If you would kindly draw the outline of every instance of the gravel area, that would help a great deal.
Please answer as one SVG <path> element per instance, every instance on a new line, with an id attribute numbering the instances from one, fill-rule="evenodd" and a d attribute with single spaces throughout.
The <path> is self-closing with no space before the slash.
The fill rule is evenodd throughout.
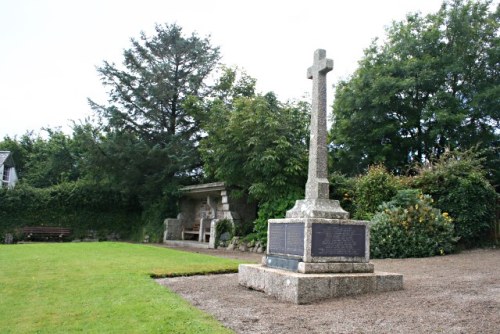
<path id="1" fill-rule="evenodd" d="M 454 333 L 500 333 L 500 250 L 496 249 L 467 251 L 459 254 L 440 257 L 417 259 L 373 260 L 376 271 L 400 273 L 404 274 L 404 290 L 393 292 L 369 294 L 335 299 L 307 305 L 297 305 L 279 302 L 263 293 L 247 289 L 238 285 L 236 274 L 201 276 L 161 279 L 157 281 L 180 295 L 193 305 L 212 315 L 227 327 L 238 333 L 302 333 Z M 261 255 L 220 250 L 184 249 L 183 250 L 232 258 L 241 258 L 250 262 L 260 262 Z"/>

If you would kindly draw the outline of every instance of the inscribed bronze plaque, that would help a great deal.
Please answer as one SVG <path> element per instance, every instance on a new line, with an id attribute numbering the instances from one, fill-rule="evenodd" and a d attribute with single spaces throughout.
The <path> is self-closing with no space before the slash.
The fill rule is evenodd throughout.
<path id="1" fill-rule="evenodd" d="M 294 255 L 302 256 L 304 252 L 304 223 L 279 223 L 277 224 L 270 224 L 269 229 L 269 252 L 274 253 Z"/>
<path id="2" fill-rule="evenodd" d="M 366 226 L 362 225 L 328 224 L 312 224 L 312 237 L 311 256 L 320 256 L 333 257 L 337 256 L 342 257 L 365 257 L 365 238 Z"/>

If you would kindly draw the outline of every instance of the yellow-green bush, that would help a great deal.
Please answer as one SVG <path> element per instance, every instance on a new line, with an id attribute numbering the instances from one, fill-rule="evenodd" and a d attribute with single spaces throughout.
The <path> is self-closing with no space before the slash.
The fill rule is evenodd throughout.
<path id="1" fill-rule="evenodd" d="M 454 249 L 454 245 L 457 240 L 454 236 L 454 230 L 452 220 L 447 212 L 442 212 L 432 206 L 432 197 L 423 194 L 418 190 L 408 190 L 400 190 L 392 200 L 379 207 L 380 211 L 374 216 L 372 221 L 370 242 L 371 256 L 375 258 L 391 258 L 424 257 L 451 253 Z"/>

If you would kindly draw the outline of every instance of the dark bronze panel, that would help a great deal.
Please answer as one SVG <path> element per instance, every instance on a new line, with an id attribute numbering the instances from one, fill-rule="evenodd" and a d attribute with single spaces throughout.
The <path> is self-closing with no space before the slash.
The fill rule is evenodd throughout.
<path id="1" fill-rule="evenodd" d="M 312 224 L 312 235 L 311 256 L 320 256 L 333 257 L 337 256 L 342 257 L 365 257 L 365 232 L 366 226 L 362 225 L 327 224 L 326 224 Z"/>
<path id="2" fill-rule="evenodd" d="M 303 256 L 304 248 L 304 223 L 280 223 L 278 224 L 270 224 L 268 240 L 269 244 L 269 251 L 272 255 L 274 253 L 285 254 Z"/>
<path id="3" fill-rule="evenodd" d="M 285 230 L 286 226 L 285 224 L 269 224 L 269 233 L 268 237 L 269 247 L 269 253 L 276 253 L 285 254 L 286 250 L 286 234 Z"/>

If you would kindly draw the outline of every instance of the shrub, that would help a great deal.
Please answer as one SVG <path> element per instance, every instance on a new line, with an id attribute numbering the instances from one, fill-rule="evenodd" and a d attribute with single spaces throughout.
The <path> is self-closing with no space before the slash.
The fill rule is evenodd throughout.
<path id="1" fill-rule="evenodd" d="M 455 239 L 452 220 L 447 213 L 432 207 L 432 198 L 427 195 L 423 195 L 419 190 L 400 190 L 391 201 L 380 206 L 380 210 L 372 219 L 370 246 L 372 258 L 391 258 L 424 257 L 451 253 L 454 249 Z"/>
<path id="2" fill-rule="evenodd" d="M 278 218 L 284 218 L 287 210 L 293 207 L 296 199 L 300 197 L 298 194 L 290 194 L 289 196 L 282 198 L 278 199 L 270 200 L 261 204 L 258 211 L 258 216 L 254 224 L 254 233 L 251 235 L 254 235 L 253 239 L 260 242 L 262 246 L 267 245 L 267 234 L 268 220 Z"/>
<path id="3" fill-rule="evenodd" d="M 235 229 L 233 222 L 227 219 L 223 219 L 219 221 L 218 221 L 216 225 L 215 246 L 216 249 L 220 244 L 220 239 L 221 235 L 225 233 L 229 233 L 229 237 L 228 240 L 230 240 L 234 237 Z"/>
<path id="4" fill-rule="evenodd" d="M 413 180 L 413 187 L 422 189 L 424 193 L 431 195 L 435 202 L 436 207 L 449 213 L 455 223 L 455 233 L 460 239 L 460 243 L 466 247 L 471 247 L 480 245 L 494 228 L 497 195 L 494 189 L 486 179 L 485 172 L 481 166 L 481 161 L 476 154 L 469 152 L 448 152 L 432 165 L 420 168 L 419 173 Z"/>
<path id="5" fill-rule="evenodd" d="M 330 175 L 330 198 L 334 199 L 339 201 L 342 208 L 350 213 L 351 217 L 355 215 L 356 209 L 354 198 L 356 190 L 356 178 L 350 178 L 338 173 L 334 173 Z"/>
<path id="6" fill-rule="evenodd" d="M 370 220 L 376 212 L 378 207 L 384 202 L 389 201 L 397 192 L 400 186 L 397 178 L 386 170 L 384 166 L 380 165 L 375 165 L 370 167 L 366 174 L 358 178 L 356 184 L 356 190 L 354 199 L 356 210 L 353 218 L 360 219 Z"/>

